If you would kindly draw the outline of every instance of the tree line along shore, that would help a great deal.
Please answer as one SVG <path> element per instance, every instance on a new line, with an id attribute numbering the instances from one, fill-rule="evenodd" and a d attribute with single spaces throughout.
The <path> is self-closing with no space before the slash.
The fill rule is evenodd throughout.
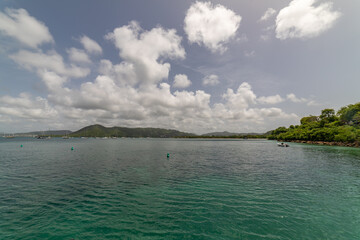
<path id="1" fill-rule="evenodd" d="M 320 116 L 313 116 L 303 117 L 300 121 L 300 125 L 292 125 L 287 128 L 285 127 L 281 127 L 269 132 L 268 139 L 281 141 L 285 141 L 305 143 L 326 145 L 339 146 L 360 147 L 360 102 L 355 104 L 351 104 L 341 108 L 336 113 L 334 109 L 322 109 Z"/>

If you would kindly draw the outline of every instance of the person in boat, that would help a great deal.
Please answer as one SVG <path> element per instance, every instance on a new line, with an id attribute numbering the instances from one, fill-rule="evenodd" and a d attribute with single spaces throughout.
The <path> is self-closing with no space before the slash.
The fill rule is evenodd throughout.
<path id="1" fill-rule="evenodd" d="M 282 142 L 277 144 L 279 145 L 277 146 L 282 147 L 289 147 L 289 145 L 285 143 Z"/>

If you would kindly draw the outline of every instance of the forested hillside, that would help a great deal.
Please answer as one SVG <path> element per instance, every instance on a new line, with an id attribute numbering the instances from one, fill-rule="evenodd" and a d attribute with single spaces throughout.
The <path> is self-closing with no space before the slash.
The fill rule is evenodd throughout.
<path id="1" fill-rule="evenodd" d="M 75 137 L 148 137 L 163 138 L 174 137 L 191 136 L 195 134 L 181 132 L 176 130 L 172 130 L 157 128 L 134 128 L 116 127 L 112 127 L 108 128 L 97 124 L 98 125 L 93 125 L 85 127 L 69 135 Z"/>

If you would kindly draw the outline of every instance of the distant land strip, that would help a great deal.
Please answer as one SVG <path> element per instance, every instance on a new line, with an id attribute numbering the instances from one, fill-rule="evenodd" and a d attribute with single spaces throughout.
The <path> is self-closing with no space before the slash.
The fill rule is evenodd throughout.
<path id="1" fill-rule="evenodd" d="M 288 128 L 284 127 L 278 127 L 277 129 L 263 133 L 242 133 L 220 132 L 215 132 L 199 135 L 169 129 L 155 128 L 137 128 L 115 127 L 107 127 L 97 124 L 88 126 L 74 132 L 68 130 L 46 131 L 39 131 L 35 132 L 12 134 L 7 136 L 49 136 L 60 137 L 64 135 L 70 137 L 128 137 L 141 138 L 145 137 L 158 138 L 203 138 L 248 139 L 264 139 L 302 143 L 313 144 L 337 146 L 360 147 L 360 102 L 355 104 L 351 104 L 341 108 L 336 113 L 334 109 L 322 109 L 320 116 L 309 116 L 301 118 L 300 125 L 290 125 Z"/>

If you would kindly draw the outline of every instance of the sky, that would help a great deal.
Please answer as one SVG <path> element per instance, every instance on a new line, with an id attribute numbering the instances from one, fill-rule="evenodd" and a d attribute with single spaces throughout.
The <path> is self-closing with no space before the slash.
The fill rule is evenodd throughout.
<path id="1" fill-rule="evenodd" d="M 90 124 L 101 124 L 105 126 L 142 127 L 155 127 L 180 130 L 199 134 L 218 131 L 242 132 L 264 132 L 283 126 L 297 125 L 302 117 L 310 115 L 319 115 L 322 109 L 329 108 L 336 109 L 360 101 L 360 39 L 359 16 L 360 1 L 326 0 L 243 0 L 203 1 L 177 0 L 89 1 L 2 0 L 0 4 L 0 132 L 12 133 L 39 130 L 77 130 Z"/>

